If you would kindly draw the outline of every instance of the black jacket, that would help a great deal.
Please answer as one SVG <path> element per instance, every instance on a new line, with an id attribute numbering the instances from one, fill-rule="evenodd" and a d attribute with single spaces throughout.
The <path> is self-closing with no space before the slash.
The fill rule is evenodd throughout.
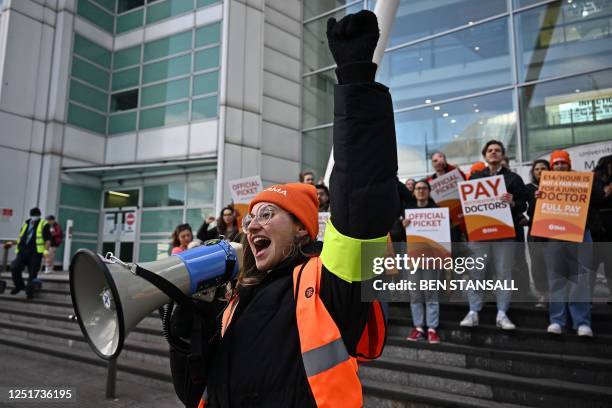
<path id="1" fill-rule="evenodd" d="M 207 364 L 208 394 L 211 407 L 249 406 L 310 407 L 315 405 L 302 363 L 295 311 L 292 276 L 293 267 L 304 260 L 300 258 L 285 262 L 274 270 L 258 286 L 240 290 L 240 299 L 231 324 L 221 340 L 218 335 L 209 343 Z M 333 136 L 335 165 L 330 180 L 331 219 L 338 232 L 355 238 L 364 239 L 386 236 L 398 211 L 398 199 L 396 183 L 397 157 L 391 97 L 386 87 L 372 82 L 336 86 L 334 130 Z M 339 329 L 348 352 L 353 355 L 366 322 L 370 304 L 361 302 L 361 283 L 346 283 L 323 267 L 320 297 Z M 188 406 L 195 406 L 206 384 L 193 384 L 183 358 L 171 352 L 171 366 L 177 395 Z"/>
<path id="2" fill-rule="evenodd" d="M 513 195 L 514 207 L 511 207 L 512 218 L 513 218 L 516 235 L 516 240 L 523 241 L 523 227 L 519 223 L 521 217 L 527 208 L 527 192 L 523 180 L 519 175 L 504 167 L 502 167 L 496 175 L 503 175 L 507 192 Z M 485 170 L 475 173 L 470 176 L 470 180 L 487 177 L 491 176 L 488 166 Z"/>
<path id="3" fill-rule="evenodd" d="M 213 227 L 212 229 L 209 229 L 209 225 L 207 222 L 203 222 L 203 223 L 198 230 L 196 236 L 200 241 L 204 242 L 213 239 L 217 239 L 220 235 L 217 227 Z M 225 238 L 232 242 L 237 242 L 238 244 L 241 240 L 243 235 L 240 231 L 240 226 L 239 229 L 232 234 L 228 234 Z"/>

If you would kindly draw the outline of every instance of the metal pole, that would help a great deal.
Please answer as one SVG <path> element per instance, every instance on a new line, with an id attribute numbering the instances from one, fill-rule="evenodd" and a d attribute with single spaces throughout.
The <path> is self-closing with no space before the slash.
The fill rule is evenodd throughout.
<path id="1" fill-rule="evenodd" d="M 106 399 L 116 399 L 116 380 L 117 362 L 117 358 L 114 358 L 110 360 L 109 359 L 107 372 L 106 393 Z"/>
<path id="2" fill-rule="evenodd" d="M 68 219 L 66 222 L 65 235 L 64 246 L 63 263 L 62 268 L 64 271 L 69 269 L 72 239 L 73 227 L 73 223 L 74 223 L 72 219 Z"/>

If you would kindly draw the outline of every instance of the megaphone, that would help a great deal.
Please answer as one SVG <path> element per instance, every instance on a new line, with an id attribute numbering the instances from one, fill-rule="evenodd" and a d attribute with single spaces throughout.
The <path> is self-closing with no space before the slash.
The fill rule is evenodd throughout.
<path id="1" fill-rule="evenodd" d="M 78 323 L 87 341 L 96 354 L 104 359 L 109 360 L 117 357 L 121 351 L 127 334 L 143 319 L 152 312 L 170 301 L 170 297 L 166 294 L 172 288 L 175 295 L 192 297 L 212 289 L 237 277 L 242 251 L 242 245 L 222 240 L 215 240 L 161 260 L 144 263 L 125 263 L 108 253 L 105 257 L 86 249 L 79 249 L 71 259 L 70 269 L 70 283 L 71 297 Z M 162 291 L 159 287 L 166 288 L 166 293 Z"/>

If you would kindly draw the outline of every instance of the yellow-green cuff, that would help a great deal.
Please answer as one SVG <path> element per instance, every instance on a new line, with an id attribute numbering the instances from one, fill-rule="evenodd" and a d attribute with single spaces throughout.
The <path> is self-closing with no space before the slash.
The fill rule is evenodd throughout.
<path id="1" fill-rule="evenodd" d="M 372 269 L 373 262 L 375 257 L 385 257 L 387 237 L 385 236 L 378 238 L 362 240 L 343 235 L 334 227 L 330 218 L 327 222 L 323 242 L 323 249 L 320 257 L 324 266 L 332 273 L 342 279 L 348 282 L 354 282 L 367 280 L 374 276 Z M 364 265 L 365 269 L 362 274 L 362 265 Z"/>

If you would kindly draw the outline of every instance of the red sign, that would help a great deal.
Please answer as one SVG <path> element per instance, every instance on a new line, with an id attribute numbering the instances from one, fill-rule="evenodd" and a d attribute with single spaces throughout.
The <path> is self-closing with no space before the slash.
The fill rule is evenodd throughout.
<path id="1" fill-rule="evenodd" d="M 135 217 L 134 213 L 130 213 L 126 214 L 126 224 L 130 226 L 134 224 L 135 220 Z"/>
<path id="2" fill-rule="evenodd" d="M 7 217 L 12 217 L 13 215 L 13 209 L 11 208 L 3 208 L 2 211 L 2 216 Z"/>

